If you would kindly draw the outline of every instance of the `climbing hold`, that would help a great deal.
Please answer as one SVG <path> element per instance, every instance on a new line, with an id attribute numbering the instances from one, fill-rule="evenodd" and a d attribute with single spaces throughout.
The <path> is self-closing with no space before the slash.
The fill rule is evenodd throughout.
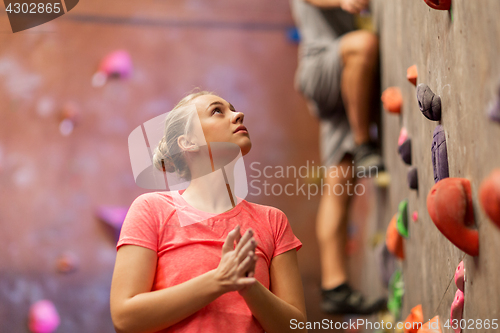
<path id="1" fill-rule="evenodd" d="M 388 87 L 383 93 L 381 97 L 382 102 L 385 109 L 390 112 L 399 114 L 401 112 L 401 108 L 403 101 L 402 95 L 400 89 L 397 87 Z"/>
<path id="2" fill-rule="evenodd" d="M 395 257 L 387 248 L 386 244 L 384 244 L 378 248 L 376 253 L 378 262 L 381 279 L 385 287 L 387 288 L 390 282 L 391 278 L 395 271 L 397 266 Z"/>
<path id="3" fill-rule="evenodd" d="M 63 254 L 58 258 L 57 263 L 57 270 L 61 273 L 68 273 L 72 272 L 76 270 L 79 263 L 79 261 L 77 257 L 72 253 L 68 252 Z"/>
<path id="4" fill-rule="evenodd" d="M 411 140 L 412 139 L 408 138 L 398 147 L 398 151 L 402 159 L 407 165 L 411 165 Z"/>
<path id="5" fill-rule="evenodd" d="M 402 127 L 400 131 L 400 133 L 398 139 L 398 146 L 400 146 L 408 139 L 408 135 L 407 131 L 405 127 Z"/>
<path id="6" fill-rule="evenodd" d="M 78 107 L 73 103 L 67 102 L 63 107 L 60 113 L 60 117 L 61 121 L 59 127 L 61 134 L 65 136 L 69 135 L 73 130 L 76 125 L 79 121 L 80 117 L 80 113 Z"/>
<path id="7" fill-rule="evenodd" d="M 100 206 L 96 212 L 96 216 L 110 228 L 115 240 L 118 240 L 122 225 L 124 221 L 128 211 L 128 207 Z"/>
<path id="8" fill-rule="evenodd" d="M 408 239 L 408 200 L 404 200 L 402 201 L 401 201 L 398 207 L 397 229 L 400 235 Z"/>
<path id="9" fill-rule="evenodd" d="M 123 50 L 119 50 L 111 53 L 106 56 L 101 62 L 99 66 L 98 72 L 93 76 L 92 81 L 92 85 L 95 87 L 99 87 L 104 85 L 109 78 L 126 78 L 130 76 L 132 72 L 132 61 L 130 56 L 128 52 Z"/>
<path id="10" fill-rule="evenodd" d="M 422 326 L 418 331 L 417 333 L 441 333 L 441 322 L 439 318 L 439 316 L 436 316 Z"/>
<path id="11" fill-rule="evenodd" d="M 389 251 L 394 255 L 403 260 L 405 259 L 404 250 L 404 241 L 403 237 L 399 233 L 397 227 L 398 213 L 396 213 L 391 220 L 388 227 L 386 234 L 386 245 Z"/>
<path id="12" fill-rule="evenodd" d="M 490 105 L 488 111 L 488 115 L 491 120 L 498 122 L 500 122 L 500 83 L 497 89 L 497 94 L 494 100 Z"/>
<path id="13" fill-rule="evenodd" d="M 389 186 L 390 182 L 390 176 L 388 172 L 384 171 L 379 171 L 377 176 L 374 178 L 373 178 L 375 185 L 381 188 L 385 188 Z"/>
<path id="14" fill-rule="evenodd" d="M 413 66 L 408 67 L 407 72 L 407 77 L 408 81 L 414 85 L 416 85 L 417 80 L 418 76 L 417 66 L 415 65 L 411 65 Z"/>
<path id="15" fill-rule="evenodd" d="M 60 323 L 60 318 L 58 313 L 54 305 L 51 301 L 47 300 L 41 300 L 31 305 L 29 313 L 29 323 L 28 325 L 31 332 L 36 333 L 50 333 L 56 330 Z"/>
<path id="16" fill-rule="evenodd" d="M 408 171 L 407 178 L 408 185 L 410 189 L 418 190 L 418 177 L 417 168 L 415 167 L 413 168 L 412 168 Z"/>
<path id="17" fill-rule="evenodd" d="M 388 289 L 388 301 L 387 306 L 389 310 L 393 315 L 397 319 L 401 318 L 400 317 L 402 306 L 402 301 L 404 293 L 404 283 L 402 273 L 398 268 L 395 272 L 391 278 Z"/>
<path id="18" fill-rule="evenodd" d="M 461 261 L 456 270 L 454 280 L 455 278 L 455 283 L 458 289 L 464 292 L 465 280 L 465 270 L 463 261 Z"/>
<path id="19" fill-rule="evenodd" d="M 412 218 L 413 222 L 417 222 L 418 220 L 418 212 L 416 211 L 414 211 L 412 215 Z"/>
<path id="20" fill-rule="evenodd" d="M 500 169 L 494 169 L 487 178 L 484 179 L 480 186 L 479 193 L 479 197 L 481 205 L 483 209 L 491 220 L 500 228 Z"/>
<path id="21" fill-rule="evenodd" d="M 445 133 L 443 127 L 439 124 L 435 129 L 433 135 L 433 141 L 431 149 L 432 153 L 432 158 L 434 178 L 435 183 L 445 178 L 449 177 L 449 173 L 447 153 L 447 149 Z"/>
<path id="22" fill-rule="evenodd" d="M 438 10 L 449 10 L 451 6 L 451 0 L 424 0 L 427 5 L 432 8 Z"/>
<path id="23" fill-rule="evenodd" d="M 472 256 L 477 256 L 479 253 L 479 240 L 477 228 L 473 230 L 474 218 L 470 180 L 460 178 L 446 178 L 435 184 L 431 189 L 427 197 L 427 209 L 432 220 L 441 233 L 456 246 L 463 251 Z"/>
<path id="24" fill-rule="evenodd" d="M 300 40 L 301 38 L 299 30 L 295 27 L 291 27 L 286 30 L 286 32 L 287 38 L 289 42 L 296 44 L 300 43 Z"/>
<path id="25" fill-rule="evenodd" d="M 456 292 L 454 300 L 451 306 L 450 317 L 450 323 L 454 323 L 458 322 L 459 324 L 455 326 L 454 324 L 452 327 L 457 327 L 453 329 L 455 333 L 460 333 L 461 331 L 460 322 L 462 318 L 463 313 L 464 301 L 464 294 L 459 288 Z"/>
<path id="26" fill-rule="evenodd" d="M 405 328 L 404 333 L 417 333 L 418 329 L 422 326 L 424 321 L 423 317 L 423 313 L 421 304 L 418 305 L 412 308 L 410 313 L 406 319 L 404 325 Z"/>
<path id="27" fill-rule="evenodd" d="M 441 100 L 440 96 L 434 94 L 431 90 L 427 85 L 422 83 L 418 85 L 416 90 L 418 103 L 420 111 L 424 114 L 425 117 L 431 120 L 438 121 L 441 119 Z"/>

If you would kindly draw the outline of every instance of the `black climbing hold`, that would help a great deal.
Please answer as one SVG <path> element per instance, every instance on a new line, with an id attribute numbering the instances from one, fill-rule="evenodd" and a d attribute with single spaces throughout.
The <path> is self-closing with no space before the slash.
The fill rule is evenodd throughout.
<path id="1" fill-rule="evenodd" d="M 411 165 L 411 140 L 412 139 L 408 138 L 399 146 L 398 151 L 402 159 L 406 164 Z"/>
<path id="2" fill-rule="evenodd" d="M 418 190 L 418 177 L 417 168 L 413 167 L 415 168 L 410 169 L 407 175 L 407 179 L 408 185 L 410 189 Z"/>
<path id="3" fill-rule="evenodd" d="M 422 83 L 417 86 L 417 97 L 419 108 L 426 118 L 431 120 L 438 121 L 441 119 L 441 100 L 440 96 L 434 94 L 430 88 L 425 84 Z"/>

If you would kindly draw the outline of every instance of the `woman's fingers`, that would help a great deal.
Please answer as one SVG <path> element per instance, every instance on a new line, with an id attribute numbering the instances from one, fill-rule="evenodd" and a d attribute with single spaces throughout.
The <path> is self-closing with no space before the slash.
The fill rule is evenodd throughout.
<path id="1" fill-rule="evenodd" d="M 247 257 L 242 261 L 238 267 L 237 272 L 238 276 L 246 276 L 246 274 L 254 264 L 256 259 L 256 255 L 255 257 L 253 250 L 252 252 L 249 252 Z"/>
<path id="2" fill-rule="evenodd" d="M 251 239 L 253 235 L 253 230 L 249 228 L 241 238 L 238 243 L 235 249 L 236 253 L 238 254 L 241 250 L 242 247 L 246 245 L 247 242 Z"/>
<path id="3" fill-rule="evenodd" d="M 250 251 L 255 252 L 256 244 L 256 243 L 255 239 L 251 238 L 252 239 L 248 240 L 246 244 L 242 247 L 240 251 L 237 255 L 238 259 L 239 264 L 240 263 L 246 258 Z"/>
<path id="4" fill-rule="evenodd" d="M 228 234 L 222 248 L 222 254 L 224 254 L 230 251 L 234 250 L 234 241 L 238 242 L 241 236 L 240 231 L 240 226 L 238 225 L 230 232 Z"/>

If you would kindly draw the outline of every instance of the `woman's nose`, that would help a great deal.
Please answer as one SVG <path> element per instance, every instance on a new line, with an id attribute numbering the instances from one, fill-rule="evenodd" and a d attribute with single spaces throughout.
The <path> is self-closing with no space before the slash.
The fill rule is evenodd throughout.
<path id="1" fill-rule="evenodd" d="M 232 123 L 237 123 L 239 121 L 242 123 L 244 119 L 244 114 L 241 112 L 234 112 L 232 121 L 234 122 Z"/>

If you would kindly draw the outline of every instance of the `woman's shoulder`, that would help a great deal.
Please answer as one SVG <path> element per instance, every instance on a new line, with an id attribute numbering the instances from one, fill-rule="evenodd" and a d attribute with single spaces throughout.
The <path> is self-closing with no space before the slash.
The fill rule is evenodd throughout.
<path id="1" fill-rule="evenodd" d="M 265 216 L 271 219 L 283 218 L 283 217 L 287 218 L 284 212 L 278 208 L 272 206 L 254 203 L 246 200 L 242 200 L 244 201 L 242 202 L 248 210 L 255 214 Z"/>
<path id="2" fill-rule="evenodd" d="M 173 205 L 173 197 L 176 195 L 177 191 L 159 191 L 155 192 L 147 192 L 140 195 L 134 200 L 134 204 L 147 205 L 152 208 L 159 206 Z"/>

